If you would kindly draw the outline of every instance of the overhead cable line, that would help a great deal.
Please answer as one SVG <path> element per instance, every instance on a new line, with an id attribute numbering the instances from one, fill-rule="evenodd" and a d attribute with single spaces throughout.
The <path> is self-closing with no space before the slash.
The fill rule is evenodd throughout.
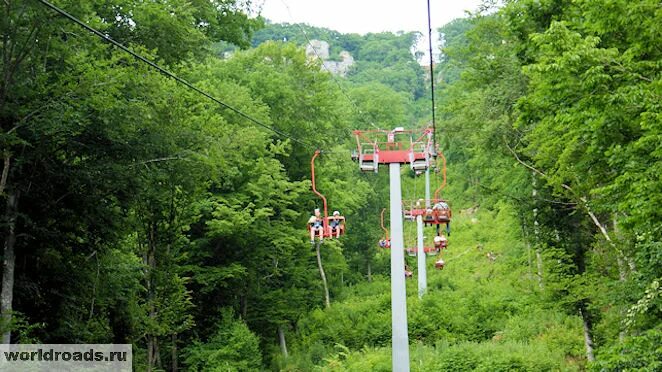
<path id="1" fill-rule="evenodd" d="M 431 19 L 430 0 L 427 0 L 428 29 L 429 52 L 430 70 L 431 95 L 432 113 L 433 139 L 433 148 L 436 149 L 436 131 L 435 108 L 435 103 L 434 80 L 434 69 L 433 65 L 432 42 L 432 30 Z"/>
<path id="2" fill-rule="evenodd" d="M 131 50 L 122 44 L 109 37 L 109 36 L 93 28 L 77 18 L 58 7 L 45 0 L 38 0 L 44 5 L 75 23 L 118 48 L 134 57 L 138 60 L 145 63 L 162 74 L 170 78 L 207 98 L 259 126 L 307 147 L 317 148 L 313 144 L 299 139 L 272 126 L 268 125 L 233 106 L 224 102 L 199 88 L 180 77 L 160 66 L 143 56 Z"/>
<path id="3" fill-rule="evenodd" d="M 330 74 L 333 81 L 337 85 L 341 92 L 354 108 L 359 115 L 363 115 L 363 113 L 353 99 L 351 98 L 338 81 L 333 73 L 328 69 L 324 63 L 324 61 L 318 53 L 316 48 L 313 46 L 311 41 L 301 23 L 295 22 L 294 18 L 288 5 L 285 0 L 281 0 L 287 11 L 290 18 L 295 25 L 297 25 L 308 44 L 313 52 L 322 63 L 322 68 Z M 375 128 L 375 129 L 379 129 L 374 123 L 370 121 L 369 124 Z"/>

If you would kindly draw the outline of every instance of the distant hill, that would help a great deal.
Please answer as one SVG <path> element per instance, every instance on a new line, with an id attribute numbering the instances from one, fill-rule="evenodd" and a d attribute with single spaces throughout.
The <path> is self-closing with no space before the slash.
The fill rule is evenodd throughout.
<path id="1" fill-rule="evenodd" d="M 351 82 L 357 83 L 378 82 L 388 86 L 397 92 L 406 93 L 413 101 L 425 95 L 424 82 L 425 70 L 418 65 L 413 49 L 420 35 L 416 32 L 398 33 L 385 32 L 381 33 L 370 33 L 365 35 L 353 34 L 345 34 L 325 28 L 311 26 L 306 24 L 268 23 L 265 27 L 255 32 L 252 42 L 254 47 L 268 41 L 291 42 L 303 47 L 309 47 L 309 43 L 314 40 L 318 40 L 328 43 L 328 56 L 324 60 L 339 62 L 343 61 L 342 53 L 347 51 L 354 61 L 346 73 L 347 79 Z"/>

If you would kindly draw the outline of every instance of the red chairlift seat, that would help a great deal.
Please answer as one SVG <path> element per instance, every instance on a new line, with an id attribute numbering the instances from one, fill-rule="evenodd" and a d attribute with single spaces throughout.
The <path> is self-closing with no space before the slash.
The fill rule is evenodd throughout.
<path id="1" fill-rule="evenodd" d="M 442 199 L 434 199 L 433 207 L 425 212 L 423 216 L 423 222 L 427 225 L 432 225 L 445 224 L 451 221 L 452 216 L 452 212 L 446 201 Z M 438 208 L 439 203 L 442 203 L 449 207 L 446 208 Z"/>
<path id="2" fill-rule="evenodd" d="M 438 248 L 434 247 L 424 247 L 423 249 L 425 254 L 431 256 L 438 254 L 440 251 Z M 418 252 L 418 248 L 407 248 L 406 251 L 407 255 L 413 257 L 417 256 Z"/>
<path id="3" fill-rule="evenodd" d="M 416 220 L 416 216 L 425 216 L 425 205 L 421 205 L 421 201 L 404 200 L 402 204 L 403 215 L 405 220 L 412 221 Z"/>
<path id="4" fill-rule="evenodd" d="M 439 252 L 444 249 L 447 249 L 448 244 L 448 240 L 445 236 L 441 235 L 442 236 L 435 236 L 434 239 L 434 246 L 438 253 Z"/>
<path id="5" fill-rule="evenodd" d="M 428 256 L 433 256 L 439 253 L 440 251 L 440 249 L 436 247 L 426 247 L 425 246 L 424 251 Z"/>
<path id="6" fill-rule="evenodd" d="M 443 269 L 445 265 L 445 261 L 441 258 L 435 262 L 435 268 L 439 270 L 441 270 Z"/>
<path id="7" fill-rule="evenodd" d="M 342 216 L 335 217 L 331 216 L 326 218 L 326 226 L 328 226 L 328 232 L 331 238 L 335 236 L 338 229 L 340 237 L 345 234 L 345 218 Z M 325 233 L 326 235 L 326 230 Z"/>
<path id="8" fill-rule="evenodd" d="M 415 220 L 415 216 L 412 215 L 410 210 L 403 209 L 403 216 L 406 221 L 413 221 Z"/>
<path id="9" fill-rule="evenodd" d="M 322 236 L 325 238 L 335 238 L 337 234 L 336 233 L 336 228 L 340 229 L 338 236 L 344 236 L 345 232 L 344 216 L 339 216 L 342 221 L 338 227 L 334 227 L 331 225 L 331 221 L 334 220 L 334 217 L 328 217 L 324 220 L 322 228 L 323 232 Z M 312 228 L 312 224 L 307 224 L 307 230 L 310 234 Z"/>

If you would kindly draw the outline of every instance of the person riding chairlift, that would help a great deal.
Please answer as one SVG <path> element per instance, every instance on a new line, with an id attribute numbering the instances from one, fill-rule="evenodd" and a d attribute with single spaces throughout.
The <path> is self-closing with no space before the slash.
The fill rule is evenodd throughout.
<path id="1" fill-rule="evenodd" d="M 404 269 L 405 277 L 406 278 L 411 278 L 413 277 L 413 273 L 408 266 L 409 265 L 405 265 L 405 271 Z"/>
<path id="2" fill-rule="evenodd" d="M 450 209 L 448 204 L 445 201 L 441 200 L 434 205 L 433 209 L 440 210 L 446 210 Z"/>
<path id="3" fill-rule="evenodd" d="M 450 218 L 450 208 L 448 204 L 444 201 L 440 199 L 433 207 L 433 214 L 434 212 L 437 216 L 444 215 L 448 217 L 446 218 Z M 446 222 L 446 231 L 449 236 L 450 236 L 450 221 Z M 436 227 L 437 233 L 437 235 L 440 235 L 440 226 L 438 223 Z"/>
<path id="4" fill-rule="evenodd" d="M 447 248 L 448 242 L 447 238 L 443 235 L 439 235 L 434 237 L 434 244 L 435 248 L 439 250 Z"/>
<path id="5" fill-rule="evenodd" d="M 323 221 L 319 209 L 315 209 L 314 214 L 309 218 L 308 222 L 310 229 L 310 238 L 311 244 L 315 244 L 315 236 L 317 232 L 319 239 L 320 243 L 323 243 L 323 232 L 324 234 Z"/>
<path id="6" fill-rule="evenodd" d="M 382 248 L 390 248 L 390 240 L 384 239 L 380 239 L 379 242 L 379 246 Z"/>
<path id="7" fill-rule="evenodd" d="M 344 222 L 344 217 L 340 215 L 339 211 L 334 211 L 333 213 L 333 217 L 329 219 L 329 225 L 331 229 L 331 233 L 332 237 L 335 233 L 336 238 L 339 238 L 341 230 L 342 223 Z"/>

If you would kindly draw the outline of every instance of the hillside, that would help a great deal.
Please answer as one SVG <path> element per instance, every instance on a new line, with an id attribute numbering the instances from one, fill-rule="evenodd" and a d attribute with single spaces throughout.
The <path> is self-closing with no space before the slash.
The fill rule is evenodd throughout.
<path id="1" fill-rule="evenodd" d="M 523 258 L 532 254 L 523 241 L 513 210 L 502 204 L 490 210 L 480 208 L 474 213 L 459 212 L 454 224 L 449 249 L 442 254 L 447 264 L 441 272 L 433 268 L 434 256 L 427 259 L 428 291 L 422 300 L 418 300 L 416 277 L 408 281 L 408 318 L 412 371 L 464 370 L 500 371 L 523 370 L 578 370 L 582 367 L 583 351 L 582 325 L 580 316 L 564 313 L 561 305 L 544 301 L 533 268 Z M 347 288 L 330 309 L 316 310 L 299 320 L 289 340 L 290 356 L 275 363 L 282 370 L 313 370 L 317 365 L 327 370 L 391 371 L 390 283 L 387 277 L 377 276 L 369 283 L 363 282 Z M 416 272 L 416 258 L 409 258 L 409 264 Z"/>
<path id="2" fill-rule="evenodd" d="M 306 25 L 272 24 L 251 16 L 255 3 L 236 0 L 210 1 L 58 0 L 4 1 L 0 46 L 0 227 L 3 233 L 0 324 L 4 344 L 130 344 L 134 371 L 387 370 L 391 369 L 390 258 L 380 247 L 380 213 L 389 201 L 388 171 L 361 173 L 352 158 L 354 130 L 434 127 L 434 141 L 447 160 L 448 180 L 441 194 L 455 211 L 444 270 L 434 270 L 428 257 L 429 290 L 419 301 L 415 279 L 407 283 L 411 370 L 652 371 L 662 370 L 662 214 L 662 71 L 660 41 L 662 14 L 658 0 L 513 0 L 499 8 L 490 8 L 440 27 L 442 58 L 430 78 L 410 50 L 418 35 L 411 33 L 346 34 Z M 315 155 L 315 187 L 327 198 L 329 214 L 336 210 L 346 218 L 346 235 L 317 244 L 306 229 L 321 200 L 312 190 L 311 162 Z M 355 63 L 343 75 L 332 75 L 304 51 L 310 38 L 329 42 L 329 61 L 341 59 L 341 50 L 350 53 Z M 414 201 L 423 197 L 423 179 L 402 165 L 402 198 Z M 405 244 L 414 244 L 414 225 L 405 223 Z M 432 123 L 431 80 L 435 82 L 436 121 Z M 433 172 L 432 189 L 441 184 L 440 161 Z M 428 245 L 434 232 L 425 229 Z"/>

